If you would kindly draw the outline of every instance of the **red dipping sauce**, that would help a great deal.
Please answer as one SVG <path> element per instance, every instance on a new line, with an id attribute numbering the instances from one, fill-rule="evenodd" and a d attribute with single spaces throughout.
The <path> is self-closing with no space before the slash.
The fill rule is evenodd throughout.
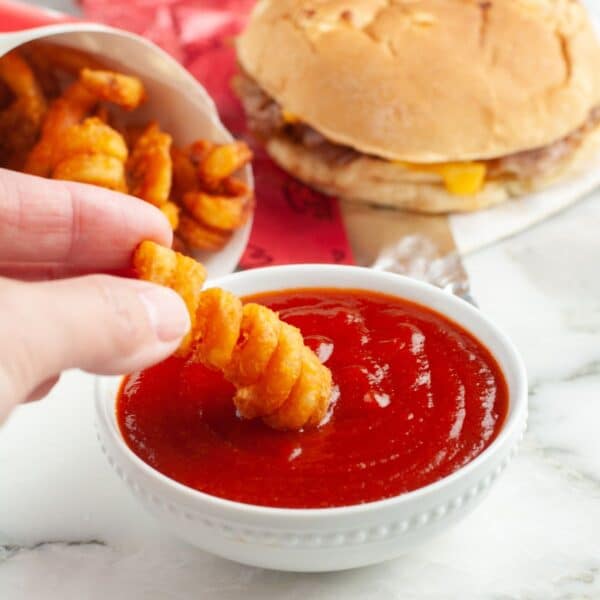
<path id="1" fill-rule="evenodd" d="M 423 306 L 389 296 L 358 290 L 303 289 L 263 294 L 248 299 L 278 310 L 281 318 L 299 327 L 310 345 L 332 371 L 337 397 L 324 424 L 317 429 L 298 432 L 277 432 L 257 421 L 243 421 L 236 414 L 232 399 L 234 388 L 218 373 L 173 357 L 151 368 L 126 377 L 118 397 L 117 416 L 123 437 L 136 455 L 163 474 L 187 486 L 223 498 L 256 505 L 293 508 L 318 508 L 351 505 L 384 499 L 428 485 L 459 469 L 483 451 L 498 434 L 508 410 L 508 390 L 503 374 L 489 351 L 468 332 L 439 314 Z"/>

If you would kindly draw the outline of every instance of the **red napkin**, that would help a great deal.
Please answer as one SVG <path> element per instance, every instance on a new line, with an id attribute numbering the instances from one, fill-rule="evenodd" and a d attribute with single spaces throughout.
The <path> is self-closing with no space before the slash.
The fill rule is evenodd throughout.
<path id="1" fill-rule="evenodd" d="M 152 40 L 184 64 L 206 88 L 216 102 L 223 122 L 235 137 L 247 137 L 247 132 L 241 106 L 231 90 L 230 83 L 236 67 L 233 39 L 244 27 L 255 0 L 128 0 L 82 0 L 85 18 L 130 30 Z M 311 262 L 352 264 L 353 260 L 337 201 L 316 192 L 296 181 L 276 166 L 260 148 L 255 148 L 254 170 L 256 183 L 257 207 L 250 241 L 241 263 L 242 268 L 248 268 L 276 264 Z M 0 31 L 13 31 L 72 19 L 66 15 L 14 2 L 0 1 Z"/>

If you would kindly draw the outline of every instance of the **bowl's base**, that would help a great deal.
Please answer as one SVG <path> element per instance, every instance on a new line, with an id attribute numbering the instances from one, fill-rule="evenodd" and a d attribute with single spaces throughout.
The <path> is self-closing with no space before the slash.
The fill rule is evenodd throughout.
<path id="1" fill-rule="evenodd" d="M 374 540 L 374 532 L 366 528 L 353 531 L 347 534 L 321 535 L 313 531 L 297 535 L 286 534 L 273 540 L 260 539 L 250 530 L 219 524 L 197 517 L 192 521 L 183 515 L 177 515 L 141 498 L 146 509 L 176 536 L 195 547 L 225 559 L 249 566 L 279 571 L 312 573 L 341 571 L 373 565 L 406 555 L 455 524 L 473 510 L 485 496 L 485 492 L 451 513 L 446 513 L 441 519 L 424 522 L 407 523 L 407 531 L 392 531 L 388 528 L 380 528 L 378 532 L 382 539 Z"/>

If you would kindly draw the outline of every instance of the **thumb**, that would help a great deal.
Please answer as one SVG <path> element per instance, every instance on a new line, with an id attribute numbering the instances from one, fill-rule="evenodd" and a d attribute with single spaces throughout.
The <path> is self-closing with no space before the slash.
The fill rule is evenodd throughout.
<path id="1" fill-rule="evenodd" d="M 90 276 L 73 279 L 40 283 L 23 283 L 0 279 L 0 412 L 3 394 L 12 393 L 13 403 L 21 401 L 42 382 L 57 375 L 64 369 L 75 367 L 102 374 L 118 374 L 133 371 L 158 362 L 173 352 L 189 329 L 189 317 L 183 300 L 172 290 L 145 282 L 106 276 Z"/>

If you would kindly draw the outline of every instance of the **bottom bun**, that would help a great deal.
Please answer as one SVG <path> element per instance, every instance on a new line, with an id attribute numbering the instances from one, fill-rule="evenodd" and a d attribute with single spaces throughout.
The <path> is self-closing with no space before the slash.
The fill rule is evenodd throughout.
<path id="1" fill-rule="evenodd" d="M 586 135 L 578 147 L 552 170 L 542 175 L 527 178 L 507 177 L 488 180 L 477 194 L 465 196 L 455 195 L 446 191 L 442 178 L 434 173 L 414 170 L 397 164 L 361 154 L 349 161 L 335 161 L 317 149 L 309 148 L 286 137 L 280 136 L 269 139 L 266 144 L 267 151 L 277 164 L 297 178 L 324 193 L 355 202 L 391 207 L 425 213 L 469 212 L 486 208 L 510 199 L 543 189 L 560 180 L 579 173 L 588 167 L 600 149 L 600 124 Z"/>

